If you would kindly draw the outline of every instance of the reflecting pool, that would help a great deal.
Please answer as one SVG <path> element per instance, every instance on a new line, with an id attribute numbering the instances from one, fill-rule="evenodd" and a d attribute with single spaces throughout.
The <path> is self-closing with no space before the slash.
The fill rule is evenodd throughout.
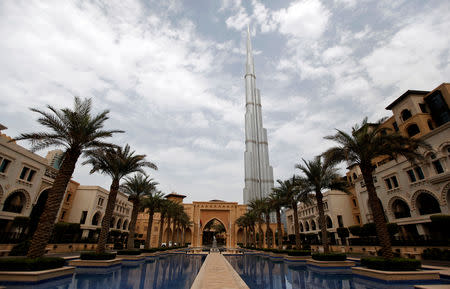
<path id="1" fill-rule="evenodd" d="M 41 283 L 24 285 L 23 283 L 9 284 L 1 284 L 8 289 L 18 288 L 29 289 L 130 289 L 171 289 L 175 288 L 185 289 L 189 289 L 193 282 L 206 256 L 179 254 L 167 254 L 167 255 L 139 261 L 129 261 L 125 262 L 121 265 L 104 268 L 78 268 L 73 276 L 62 278 Z"/>
<path id="2" fill-rule="evenodd" d="M 358 276 L 352 274 L 350 269 L 324 269 L 313 266 L 306 265 L 306 262 L 296 262 L 274 261 L 265 256 L 254 255 L 232 256 L 226 256 L 227 259 L 241 277 L 251 289 L 261 289 L 265 288 L 272 289 L 369 289 L 414 289 L 413 285 L 422 284 L 443 284 L 435 281 L 417 281 L 413 283 L 403 282 L 388 283 Z"/>

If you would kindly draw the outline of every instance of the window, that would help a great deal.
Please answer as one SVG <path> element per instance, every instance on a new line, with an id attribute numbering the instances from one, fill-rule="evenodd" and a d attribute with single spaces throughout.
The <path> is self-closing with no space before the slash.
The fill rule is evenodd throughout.
<path id="1" fill-rule="evenodd" d="M 365 185 L 364 181 L 362 181 L 361 180 L 360 185 L 363 189 L 365 186 Z"/>
<path id="2" fill-rule="evenodd" d="M 416 182 L 416 178 L 413 170 L 411 169 L 412 170 L 408 170 L 407 173 L 410 180 L 410 182 Z"/>
<path id="3" fill-rule="evenodd" d="M 361 223 L 360 216 L 358 215 L 356 215 L 357 223 L 360 224 Z"/>
<path id="4" fill-rule="evenodd" d="M 421 168 L 422 167 L 417 167 L 415 168 L 414 169 L 414 170 L 419 180 L 421 180 L 425 178 L 424 174 Z"/>
<path id="5" fill-rule="evenodd" d="M 0 157 L 0 173 L 5 173 L 8 167 L 11 162 L 10 160 L 6 159 L 3 158 L 2 160 Z"/>
<path id="6" fill-rule="evenodd" d="M 390 190 L 392 189 L 392 185 L 390 179 L 388 178 L 386 179 L 385 180 L 386 185 L 389 191 Z"/>
<path id="7" fill-rule="evenodd" d="M 392 182 L 394 187 L 397 188 L 399 186 L 396 176 L 392 176 L 391 179 Z"/>
<path id="8" fill-rule="evenodd" d="M 408 125 L 407 132 L 410 138 L 411 137 L 415 135 L 420 133 L 420 130 L 418 126 L 416 125 L 418 124 L 413 124 L 409 126 Z"/>
<path id="9" fill-rule="evenodd" d="M 427 123 L 430 130 L 433 130 L 434 128 L 434 127 L 431 120 L 428 120 Z"/>
<path id="10" fill-rule="evenodd" d="M 82 214 L 80 220 L 80 224 L 85 224 L 85 223 L 87 216 L 87 211 L 82 211 Z"/>
<path id="11" fill-rule="evenodd" d="M 421 112 L 426 113 L 428 112 L 426 106 L 426 104 L 424 103 L 419 103 L 419 105 Z"/>
<path id="12" fill-rule="evenodd" d="M 440 160 L 436 160 L 432 162 L 433 165 L 437 174 L 440 174 L 444 172 L 444 170 L 440 162 Z"/>
<path id="13" fill-rule="evenodd" d="M 353 173 L 353 179 L 356 180 L 357 178 L 357 177 L 356 173 Z"/>
<path id="14" fill-rule="evenodd" d="M 61 220 L 65 220 L 64 219 L 66 212 L 67 211 L 63 210 L 61 216 Z"/>
<path id="15" fill-rule="evenodd" d="M 400 131 L 399 130 L 399 128 L 396 122 L 393 122 L 393 127 L 396 132 Z"/>
<path id="16" fill-rule="evenodd" d="M 104 201 L 104 200 L 105 199 L 100 197 L 98 200 L 98 206 L 102 206 Z"/>
<path id="17" fill-rule="evenodd" d="M 19 177 L 20 179 L 24 180 L 27 174 L 30 169 L 27 167 L 23 167 L 22 171 Z"/>
<path id="18" fill-rule="evenodd" d="M 356 209 L 357 206 L 356 201 L 355 199 L 352 199 L 353 205 Z"/>
<path id="19" fill-rule="evenodd" d="M 403 120 L 404 121 L 405 121 L 411 117 L 412 116 L 411 112 L 407 109 L 405 109 L 401 112 L 401 116 Z"/>
<path id="20" fill-rule="evenodd" d="M 337 217 L 338 221 L 338 224 L 340 228 L 344 227 L 342 215 L 338 215 Z"/>
<path id="21" fill-rule="evenodd" d="M 71 194 L 68 194 L 66 200 L 66 202 L 70 202 L 69 201 L 71 197 Z"/>
<path id="22" fill-rule="evenodd" d="M 30 182 L 32 181 L 34 176 L 36 173 L 36 171 L 34 170 L 30 170 L 29 174 L 27 178 L 27 181 Z"/>
<path id="23" fill-rule="evenodd" d="M 445 123 L 450 121 L 450 110 L 442 95 L 442 93 L 438 90 L 428 97 L 425 100 L 427 104 L 434 122 L 437 126 L 441 126 Z"/>

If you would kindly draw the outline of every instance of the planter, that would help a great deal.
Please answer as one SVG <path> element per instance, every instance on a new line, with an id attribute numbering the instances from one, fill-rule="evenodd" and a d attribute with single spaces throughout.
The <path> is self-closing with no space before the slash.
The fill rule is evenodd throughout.
<path id="1" fill-rule="evenodd" d="M 120 255 L 115 258 L 120 259 L 124 261 L 132 261 L 141 260 L 145 259 L 145 256 L 141 254 L 142 255 Z"/>
<path id="2" fill-rule="evenodd" d="M 116 265 L 120 265 L 122 261 L 122 259 L 115 258 L 117 259 L 107 260 L 73 260 L 69 261 L 69 265 L 71 266 L 80 267 L 108 267 Z"/>
<path id="3" fill-rule="evenodd" d="M 306 262 L 306 261 L 311 259 L 311 256 L 284 256 L 284 260 L 288 261 L 299 262 Z"/>
<path id="4" fill-rule="evenodd" d="M 340 268 L 351 267 L 355 266 L 355 262 L 351 261 L 321 261 L 310 259 L 308 259 L 307 262 L 308 265 L 317 266 L 317 267 L 326 268 Z"/>
<path id="5" fill-rule="evenodd" d="M 275 261 L 277 261 L 282 262 L 285 256 L 284 254 L 270 253 L 269 256 L 270 260 Z"/>
<path id="6" fill-rule="evenodd" d="M 0 271 L 0 282 L 39 282 L 44 280 L 51 279 L 73 274 L 75 271 L 75 267 L 65 266 L 65 267 L 47 270 L 37 271 L 21 271 L 23 272 L 15 271 Z"/>
<path id="7" fill-rule="evenodd" d="M 371 269 L 360 267 L 352 267 L 352 273 L 354 274 L 386 281 L 397 281 L 420 280 L 436 280 L 440 279 L 439 271 L 429 270 L 407 271 L 384 271 Z"/>

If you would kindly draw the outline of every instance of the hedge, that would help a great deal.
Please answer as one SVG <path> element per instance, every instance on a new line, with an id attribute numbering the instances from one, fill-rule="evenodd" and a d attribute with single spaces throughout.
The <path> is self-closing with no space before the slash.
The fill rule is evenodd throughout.
<path id="1" fill-rule="evenodd" d="M 127 250 L 121 250 L 117 251 L 117 255 L 139 255 L 141 254 L 141 250 L 137 249 L 131 249 Z"/>
<path id="2" fill-rule="evenodd" d="M 321 253 L 314 253 L 316 254 L 312 254 L 312 259 L 320 261 L 345 261 L 346 259 L 346 254 L 338 253 L 327 253 L 329 254 Z"/>
<path id="3" fill-rule="evenodd" d="M 381 257 L 372 257 L 368 258 L 361 258 L 361 266 L 371 269 L 387 271 L 413 271 L 421 268 L 421 260 L 401 258 L 386 259 Z"/>
<path id="4" fill-rule="evenodd" d="M 83 260 L 110 260 L 115 259 L 116 255 L 115 253 L 103 253 L 89 252 L 85 252 L 80 254 L 80 259 Z"/>
<path id="5" fill-rule="evenodd" d="M 422 256 L 423 259 L 431 260 L 435 260 L 450 261 L 450 250 L 446 249 L 442 250 L 438 248 L 428 248 L 423 251 Z"/>
<path id="6" fill-rule="evenodd" d="M 63 258 L 53 257 L 40 257 L 38 258 L 0 258 L 0 271 L 40 271 L 64 267 L 65 261 Z"/>
<path id="7" fill-rule="evenodd" d="M 28 252 L 31 242 L 30 240 L 25 240 L 27 241 L 24 241 L 15 245 L 11 250 L 8 255 L 11 256 L 26 256 Z"/>
<path id="8" fill-rule="evenodd" d="M 311 251 L 307 250 L 288 250 L 287 252 L 288 256 L 307 256 L 311 255 Z"/>

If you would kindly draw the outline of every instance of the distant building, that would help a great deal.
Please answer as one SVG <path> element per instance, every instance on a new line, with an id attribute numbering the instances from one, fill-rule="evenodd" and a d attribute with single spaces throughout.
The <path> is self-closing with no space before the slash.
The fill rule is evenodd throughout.
<path id="1" fill-rule="evenodd" d="M 330 240 L 335 240 L 339 237 L 335 233 L 337 228 L 351 226 L 356 224 L 353 213 L 353 208 L 357 208 L 356 204 L 352 201 L 354 199 L 353 196 L 341 191 L 331 190 L 323 193 L 324 211 Z M 298 213 L 300 233 L 305 234 L 319 234 L 320 238 L 319 218 L 318 211 L 315 199 L 314 198 L 311 204 L 299 203 L 298 206 Z M 289 208 L 286 212 L 287 224 L 287 230 L 288 234 L 295 234 L 294 225 L 293 210 Z M 352 211 L 348 209 L 352 207 Z"/>
<path id="2" fill-rule="evenodd" d="M 54 168 L 59 170 L 60 167 L 62 163 L 64 152 L 61 150 L 52 150 L 47 153 L 46 158 L 48 161 L 50 166 Z"/>

